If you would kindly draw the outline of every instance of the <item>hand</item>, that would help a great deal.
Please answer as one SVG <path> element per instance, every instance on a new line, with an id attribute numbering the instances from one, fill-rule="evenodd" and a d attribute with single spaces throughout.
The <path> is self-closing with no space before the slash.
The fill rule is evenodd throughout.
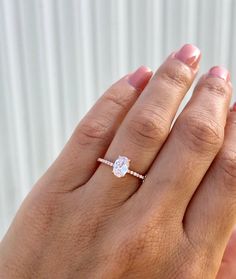
<path id="1" fill-rule="evenodd" d="M 87 278 L 147 278 L 176 279 L 193 278 L 215 279 L 227 243 L 236 220 L 236 111 L 228 112 L 232 88 L 227 69 L 220 67 L 214 67 L 206 74 L 201 77 L 190 100 L 170 129 L 180 103 L 192 84 L 199 67 L 200 51 L 192 45 L 185 45 L 180 51 L 171 54 L 150 80 L 152 73 L 148 68 L 142 67 L 118 81 L 102 96 L 81 122 L 58 158 L 45 174 L 37 183 L 22 205 L 0 246 L 0 278 Z M 130 169 L 148 175 L 143 183 L 137 177 L 127 174 L 122 178 L 117 178 L 112 172 L 112 168 L 96 161 L 99 157 L 114 161 L 120 154 L 131 158 Z"/>

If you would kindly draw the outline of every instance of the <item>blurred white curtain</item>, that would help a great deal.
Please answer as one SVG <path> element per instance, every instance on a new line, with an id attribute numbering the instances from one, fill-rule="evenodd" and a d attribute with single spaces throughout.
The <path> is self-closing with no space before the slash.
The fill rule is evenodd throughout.
<path id="1" fill-rule="evenodd" d="M 230 0 L 0 0 L 0 192 L 0 238 L 3 236 L 21 202 L 39 176 L 44 172 L 63 146 L 79 120 L 103 91 L 114 81 L 124 74 L 143 64 L 155 69 L 167 54 L 188 41 L 201 47 L 203 54 L 201 71 L 205 71 L 214 64 L 223 64 L 231 70 L 233 82 L 235 81 L 236 63 L 236 1 Z M 184 102 L 190 97 L 189 93 Z"/>

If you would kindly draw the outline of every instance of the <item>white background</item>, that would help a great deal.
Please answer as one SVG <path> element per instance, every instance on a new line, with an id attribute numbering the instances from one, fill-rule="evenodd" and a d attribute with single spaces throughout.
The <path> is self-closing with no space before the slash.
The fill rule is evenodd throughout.
<path id="1" fill-rule="evenodd" d="M 233 83 L 236 66 L 236 1 L 228 0 L 91 0 L 0 0 L 0 238 L 3 236 L 21 202 L 39 176 L 44 172 L 63 146 L 77 123 L 97 98 L 110 84 L 126 73 L 143 64 L 155 69 L 169 52 L 179 48 L 184 42 L 190 42 L 199 46 L 203 53 L 201 73 L 216 64 L 223 64 L 231 70 Z M 185 100 L 189 98 L 190 92 Z"/>

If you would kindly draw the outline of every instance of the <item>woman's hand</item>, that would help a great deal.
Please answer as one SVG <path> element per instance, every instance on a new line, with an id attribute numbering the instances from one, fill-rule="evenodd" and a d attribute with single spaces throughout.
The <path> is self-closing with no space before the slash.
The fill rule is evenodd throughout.
<path id="1" fill-rule="evenodd" d="M 236 111 L 229 112 L 229 105 L 232 91 L 228 71 L 221 67 L 215 67 L 201 77 L 190 100 L 170 129 L 180 103 L 192 84 L 199 67 L 200 51 L 192 45 L 185 45 L 180 51 L 171 54 L 150 80 L 152 72 L 143 66 L 135 72 L 124 77 L 112 86 L 100 99 L 80 123 L 59 157 L 35 186 L 24 202 L 0 246 L 0 278 L 7 278 L 123 278 L 150 278 L 172 279 L 215 278 L 220 266 L 222 257 L 236 219 Z M 117 178 L 112 172 L 112 167 L 97 162 L 97 158 L 104 158 L 114 162 L 119 155 L 127 156 L 131 160 L 130 169 L 147 176 L 144 182 L 128 173 L 122 178 Z"/>

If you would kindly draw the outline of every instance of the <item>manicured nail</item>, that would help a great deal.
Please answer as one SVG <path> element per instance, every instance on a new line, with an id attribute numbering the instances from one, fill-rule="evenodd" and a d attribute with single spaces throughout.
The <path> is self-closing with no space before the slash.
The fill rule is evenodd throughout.
<path id="1" fill-rule="evenodd" d="M 145 66 L 141 66 L 133 73 L 131 75 L 128 80 L 129 84 L 133 86 L 136 90 L 141 91 L 144 89 L 147 83 L 151 77 L 152 76 L 152 72 L 151 69 Z"/>
<path id="2" fill-rule="evenodd" d="M 234 102 L 234 103 L 230 109 L 230 111 L 232 111 L 236 112 L 236 102 Z M 235 225 L 235 229 L 236 231 L 236 227 Z"/>
<path id="3" fill-rule="evenodd" d="M 175 57 L 192 68 L 194 68 L 195 69 L 199 63 L 201 55 L 201 53 L 199 49 L 195 46 L 191 44 L 185 44 L 175 55 Z"/>
<path id="4" fill-rule="evenodd" d="M 209 76 L 217 77 L 222 79 L 226 81 L 229 81 L 230 80 L 230 76 L 229 71 L 225 68 L 221 66 L 215 66 L 211 68 L 208 73 Z"/>

